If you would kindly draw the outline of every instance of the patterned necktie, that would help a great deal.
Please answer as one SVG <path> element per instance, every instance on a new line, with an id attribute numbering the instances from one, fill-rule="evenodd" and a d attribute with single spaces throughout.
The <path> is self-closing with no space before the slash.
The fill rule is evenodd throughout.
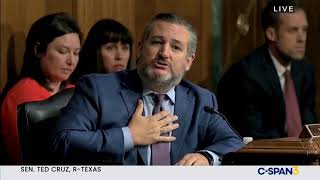
<path id="1" fill-rule="evenodd" d="M 291 137 L 298 137 L 302 129 L 301 118 L 297 98 L 293 81 L 291 76 L 290 71 L 287 70 L 284 75 L 285 75 L 285 81 L 284 94 L 286 110 L 286 120 L 288 136 Z"/>
<path id="2" fill-rule="evenodd" d="M 170 147 L 168 142 L 159 142 L 151 145 L 151 154 L 152 152 L 151 160 L 151 164 L 154 165 L 170 165 Z M 165 95 L 163 94 L 154 94 L 154 108 L 152 113 L 153 115 L 159 112 L 160 112 L 162 103 L 165 97 Z"/>

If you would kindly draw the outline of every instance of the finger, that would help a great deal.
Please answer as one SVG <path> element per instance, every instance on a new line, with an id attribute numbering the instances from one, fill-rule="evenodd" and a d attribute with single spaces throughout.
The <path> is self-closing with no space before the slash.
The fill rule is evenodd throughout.
<path id="1" fill-rule="evenodd" d="M 178 128 L 179 126 L 179 124 L 178 123 L 174 123 L 174 124 L 166 126 L 161 127 L 160 130 L 160 134 L 166 133 L 174 130 Z"/>
<path id="2" fill-rule="evenodd" d="M 160 136 L 158 137 L 156 142 L 171 142 L 176 140 L 176 137 L 172 136 Z"/>
<path id="3" fill-rule="evenodd" d="M 192 166 L 195 162 L 197 160 L 196 156 L 192 155 L 191 154 L 185 162 L 184 165 L 187 166 Z"/>
<path id="4" fill-rule="evenodd" d="M 209 161 L 204 155 L 197 153 L 195 153 L 196 158 L 197 158 L 195 162 L 194 161 L 194 165 L 204 165 L 208 166 L 209 165 Z"/>
<path id="5" fill-rule="evenodd" d="M 209 165 L 209 163 L 206 157 L 201 154 L 197 153 L 193 153 L 191 154 L 194 159 L 193 164 L 191 165 L 195 166 L 198 165 L 196 166 L 203 165 L 201 166 Z"/>
<path id="6" fill-rule="evenodd" d="M 207 166 L 210 164 L 207 162 L 203 161 L 199 159 L 198 159 L 194 161 L 193 166 Z"/>
<path id="7" fill-rule="evenodd" d="M 202 161 L 198 159 L 197 159 L 193 162 L 192 166 L 201 166 L 210 165 L 207 163 L 206 165 L 205 162 Z"/>
<path id="8" fill-rule="evenodd" d="M 184 162 L 183 158 L 182 160 L 179 161 L 175 164 L 178 166 L 182 166 Z"/>
<path id="9" fill-rule="evenodd" d="M 138 103 L 136 109 L 133 116 L 141 116 L 143 112 L 144 104 L 143 106 L 143 101 L 140 99 L 139 98 Z"/>
<path id="10" fill-rule="evenodd" d="M 170 112 L 166 111 L 162 111 L 160 112 L 155 114 L 151 116 L 150 115 L 150 120 L 157 121 L 161 120 L 161 119 L 165 118 L 170 115 L 171 115 Z"/>
<path id="11" fill-rule="evenodd" d="M 173 122 L 178 120 L 178 116 L 174 115 L 168 115 L 168 116 L 159 121 L 160 128 L 161 127 L 168 125 Z"/>
<path id="12" fill-rule="evenodd" d="M 182 166 L 185 165 L 185 164 L 189 157 L 188 154 L 186 155 L 179 161 L 178 161 L 176 165 Z"/>

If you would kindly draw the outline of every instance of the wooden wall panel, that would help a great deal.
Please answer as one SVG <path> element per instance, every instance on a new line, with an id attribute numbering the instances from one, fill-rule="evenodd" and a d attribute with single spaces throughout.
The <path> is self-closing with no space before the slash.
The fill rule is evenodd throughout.
<path id="1" fill-rule="evenodd" d="M 264 39 L 262 38 L 264 37 L 260 23 L 261 23 L 260 18 L 261 11 L 265 4 L 265 0 L 260 1 L 252 0 L 245 0 L 241 1 L 235 0 L 223 0 L 222 3 L 222 62 L 223 72 L 226 70 L 235 62 L 263 43 Z M 239 29 L 237 25 L 237 21 L 240 15 L 244 15 L 246 17 L 249 27 L 249 31 L 245 34 L 241 34 Z"/>
<path id="2" fill-rule="evenodd" d="M 86 35 L 93 24 L 98 20 L 104 18 L 112 18 L 117 20 L 125 25 L 134 33 L 135 28 L 134 15 L 135 3 L 134 5 L 135 0 L 93 0 L 95 1 L 89 0 L 78 0 L 76 5 L 75 14 L 78 21 L 81 26 L 84 33 Z"/>
<path id="3" fill-rule="evenodd" d="M 319 15 L 320 9 L 320 1 L 314 0 L 310 0 L 308 1 L 301 1 L 302 5 L 305 6 L 307 13 L 309 25 L 308 34 L 307 46 L 306 51 L 307 49 L 306 54 L 310 61 L 315 67 L 315 76 L 317 92 L 316 97 L 316 110 L 318 121 L 319 123 L 320 121 L 320 68 L 319 53 L 318 49 L 320 40 L 320 13 Z"/>
<path id="4" fill-rule="evenodd" d="M 74 15 L 74 11 L 75 7 L 73 6 L 77 5 L 74 3 L 78 0 L 45 0 L 45 14 L 47 14 L 59 12 L 67 12 L 73 15 Z"/>
<path id="5" fill-rule="evenodd" d="M 23 1 L 19 0 L 1 0 L 1 35 L 1 45 L 0 49 L 1 53 L 0 68 L 1 68 L 0 81 L 0 89 L 2 89 L 7 81 L 8 78 L 14 78 L 19 73 L 21 68 L 24 48 L 26 33 L 30 27 L 31 23 L 39 17 L 43 15 L 45 11 L 44 1 L 40 0 L 27 0 Z"/>
<path id="6" fill-rule="evenodd" d="M 19 74 L 22 64 L 23 60 L 23 56 L 25 45 L 25 41 L 27 33 L 32 23 L 38 19 L 46 14 L 55 12 L 66 11 L 72 14 L 72 1 L 56 0 L 55 1 L 49 0 L 1 0 L 1 14 L 0 18 L 1 28 L 1 32 L 0 36 L 1 38 L 0 51 L 1 55 L 0 64 L 0 92 L 4 87 L 8 79 L 13 79 Z"/>
<path id="7" fill-rule="evenodd" d="M 197 60 L 201 62 L 196 69 L 192 69 L 191 74 L 196 74 L 201 73 L 198 84 L 210 89 L 213 89 L 214 84 L 211 83 L 213 82 L 212 77 L 214 72 L 212 72 L 213 70 L 212 64 L 213 60 L 213 51 L 212 53 L 213 45 L 213 19 L 212 15 L 213 15 L 212 1 L 210 0 L 204 0 L 201 4 L 200 10 L 201 24 L 199 30 L 198 28 L 199 41 L 198 52 L 199 52 Z"/>

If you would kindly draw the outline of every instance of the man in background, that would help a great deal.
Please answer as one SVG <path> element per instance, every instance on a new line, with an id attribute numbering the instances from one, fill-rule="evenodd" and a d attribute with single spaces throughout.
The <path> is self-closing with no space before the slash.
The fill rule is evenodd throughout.
<path id="1" fill-rule="evenodd" d="M 266 43 L 232 66 L 224 75 L 218 85 L 218 99 L 220 111 L 225 114 L 233 127 L 243 136 L 253 137 L 255 139 L 268 138 L 293 137 L 297 137 L 301 131 L 303 124 L 316 123 L 314 110 L 315 102 L 315 94 L 314 71 L 312 66 L 305 59 L 305 55 L 308 25 L 306 14 L 302 7 L 296 1 L 290 0 L 270 0 L 262 13 L 262 25 L 264 32 Z M 293 7 L 293 12 L 275 12 L 280 7 Z"/>

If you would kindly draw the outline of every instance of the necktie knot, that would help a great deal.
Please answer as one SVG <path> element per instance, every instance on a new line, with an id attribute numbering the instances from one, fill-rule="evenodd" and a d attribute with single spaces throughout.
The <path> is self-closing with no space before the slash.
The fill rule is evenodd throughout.
<path id="1" fill-rule="evenodd" d="M 290 75 L 290 71 L 288 70 L 287 69 L 284 73 L 284 77 L 286 78 Z"/>
<path id="2" fill-rule="evenodd" d="M 152 95 L 154 102 L 154 106 L 152 114 L 155 114 L 161 111 L 161 107 L 165 97 L 165 94 L 152 94 Z"/>
<path id="3" fill-rule="evenodd" d="M 291 71 L 290 70 L 286 70 L 284 73 L 284 77 L 286 82 L 287 80 L 292 79 L 291 76 Z"/>
<path id="4" fill-rule="evenodd" d="M 155 106 L 160 104 L 160 106 L 163 102 L 165 95 L 166 94 L 153 94 L 153 95 Z"/>
<path id="5" fill-rule="evenodd" d="M 291 91 L 290 89 L 292 84 L 292 80 L 291 75 L 289 70 L 286 70 L 284 74 L 285 81 L 284 86 L 284 91 L 285 95 L 289 92 L 287 91 Z"/>

